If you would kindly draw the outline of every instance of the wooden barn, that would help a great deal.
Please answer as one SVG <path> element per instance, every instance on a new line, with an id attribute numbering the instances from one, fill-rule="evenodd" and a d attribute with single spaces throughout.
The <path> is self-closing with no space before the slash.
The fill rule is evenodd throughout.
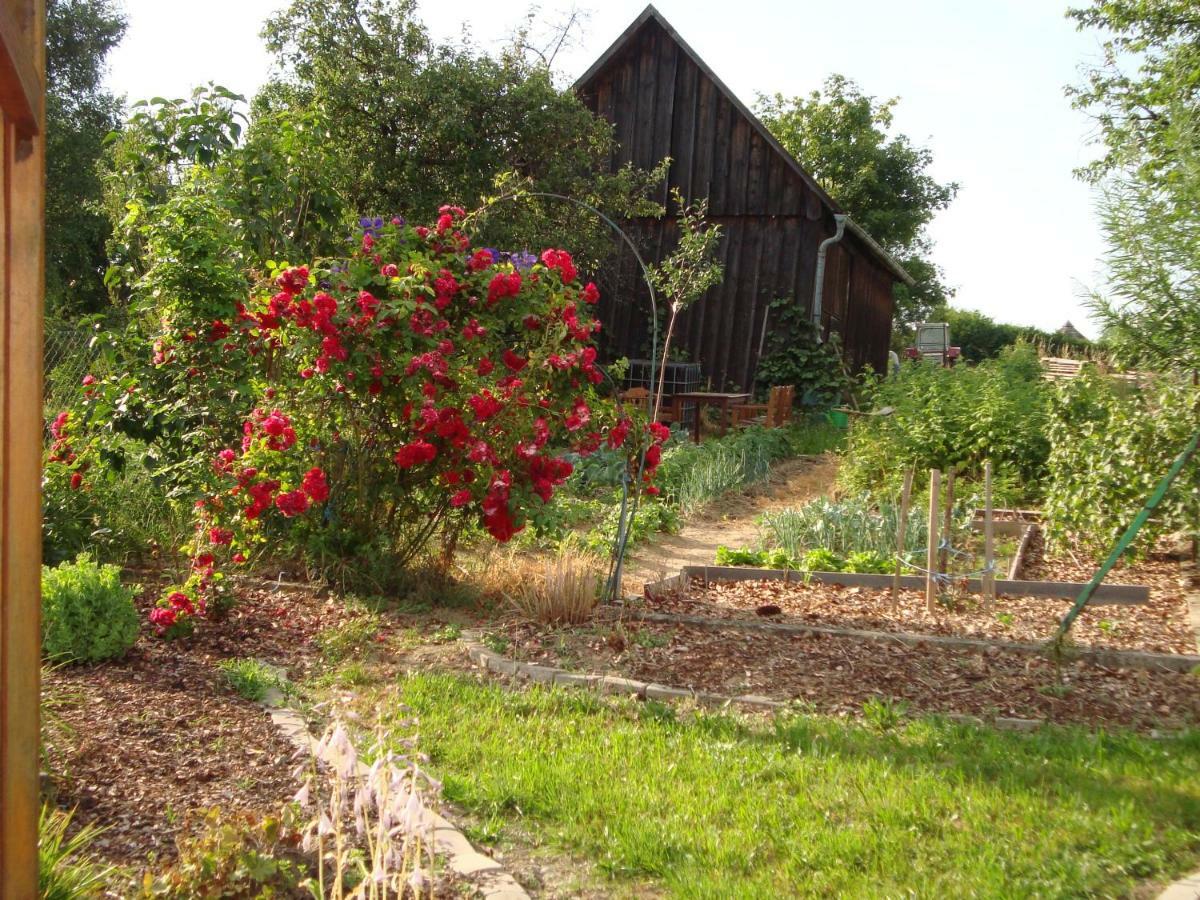
<path id="1" fill-rule="evenodd" d="M 627 163 L 648 169 L 670 156 L 669 180 L 661 199 L 665 203 L 671 188 L 679 188 L 688 201 L 708 197 L 710 218 L 723 227 L 724 280 L 680 318 L 677 343 L 717 390 L 748 389 L 754 380 L 758 358 L 770 325 L 767 308 L 776 298 L 792 298 L 812 317 L 816 305 L 823 334 L 839 333 L 849 365 L 885 370 L 894 306 L 893 285 L 912 280 L 899 264 L 851 220 L 686 43 L 654 7 L 650 5 L 576 83 L 575 90 L 587 107 L 613 124 L 618 145 L 610 164 L 613 171 Z M 607 277 L 601 311 L 609 356 L 645 357 L 649 346 L 648 294 L 628 258 L 618 273 Z M 671 216 L 623 223 L 650 262 L 670 254 L 677 240 L 678 222 Z M 819 299 L 816 294 L 819 248 L 827 240 Z"/>

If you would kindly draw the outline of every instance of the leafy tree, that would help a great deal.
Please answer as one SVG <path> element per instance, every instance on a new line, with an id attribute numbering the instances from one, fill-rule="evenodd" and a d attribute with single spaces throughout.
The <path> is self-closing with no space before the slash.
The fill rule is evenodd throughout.
<path id="1" fill-rule="evenodd" d="M 1086 70 L 1086 84 L 1068 89 L 1077 107 L 1096 112 L 1105 155 L 1079 174 L 1101 186 L 1103 226 L 1107 241 L 1108 286 L 1093 295 L 1091 306 L 1117 356 L 1127 363 L 1162 369 L 1200 370 L 1200 119 L 1195 111 L 1200 100 L 1200 7 L 1190 0 L 1095 0 L 1091 6 L 1068 11 L 1080 28 L 1099 28 L 1108 32 L 1103 63 Z"/>
<path id="2" fill-rule="evenodd" d="M 671 254 L 660 262 L 649 267 L 648 276 L 655 289 L 668 304 L 669 317 L 659 365 L 658 381 L 653 408 L 653 417 L 657 420 L 661 406 L 672 337 L 678 315 L 712 287 L 720 283 L 724 274 L 723 266 L 717 258 L 721 227 L 707 221 L 708 202 L 704 199 L 689 206 L 677 188 L 673 193 L 673 200 L 681 210 L 679 222 L 680 234 L 678 246 Z"/>
<path id="3" fill-rule="evenodd" d="M 893 114 L 898 98 L 881 101 L 864 93 L 854 81 L 835 74 L 826 79 L 823 89 L 789 99 L 780 94 L 759 96 L 756 112 L 779 141 L 878 243 L 898 258 L 917 279 L 917 287 L 897 290 L 897 319 L 904 326 L 923 319 L 932 307 L 944 301 L 953 293 L 943 284 L 940 271 L 928 258 L 932 247 L 924 229 L 938 211 L 948 206 L 958 191 L 957 183 L 939 183 L 928 171 L 933 155 L 927 147 L 916 147 L 904 134 L 892 134 Z"/>
<path id="4" fill-rule="evenodd" d="M 977 362 L 999 356 L 1001 352 L 1021 342 L 1039 345 L 1055 354 L 1092 346 L 1091 342 L 1059 333 L 1051 333 L 1032 327 L 999 322 L 980 312 L 944 306 L 932 311 L 930 320 L 949 323 L 952 344 L 961 348 L 963 359 L 968 362 Z"/>
<path id="5" fill-rule="evenodd" d="M 1080 173 L 1094 183 L 1126 167 L 1142 168 L 1142 176 L 1160 180 L 1166 176 L 1172 159 L 1173 127 L 1177 112 L 1196 108 L 1200 101 L 1200 10 L 1195 0 L 1093 0 L 1090 6 L 1069 9 L 1067 14 L 1081 30 L 1095 27 L 1108 33 L 1103 45 L 1103 62 L 1084 69 L 1085 83 L 1067 88 L 1076 108 L 1095 112 L 1105 155 Z"/>
<path id="6" fill-rule="evenodd" d="M 1200 120 L 1182 110 L 1172 114 L 1172 126 L 1162 133 L 1163 148 L 1170 150 L 1170 163 L 1159 174 L 1140 170 L 1112 176 L 1107 183 L 1102 207 L 1103 225 L 1109 248 L 1106 256 L 1108 288 L 1093 295 L 1090 305 L 1117 357 L 1128 364 L 1189 372 L 1200 370 Z"/>
<path id="7" fill-rule="evenodd" d="M 526 191 L 560 193 L 624 215 L 646 184 L 628 172 L 598 177 L 611 155 L 612 127 L 589 112 L 570 91 L 557 88 L 543 54 L 530 52 L 526 30 L 495 58 L 467 44 L 437 45 L 416 16 L 415 0 L 295 0 L 270 20 L 262 32 L 283 73 L 266 86 L 254 103 L 255 118 L 268 111 L 318 109 L 329 130 L 330 170 L 340 175 L 339 189 L 349 207 L 365 215 L 427 216 L 446 201 L 471 208 L 494 191 L 497 178 L 508 173 Z M 534 200 L 516 205 L 508 214 L 488 218 L 482 238 L 502 247 L 517 249 L 536 244 L 572 245 L 587 268 L 609 251 L 611 240 L 601 223 L 560 202 Z"/>
<path id="8" fill-rule="evenodd" d="M 46 294 L 49 313 L 60 316 L 99 311 L 104 305 L 105 244 L 110 226 L 100 207 L 101 184 L 97 169 L 104 139 L 120 123 L 121 101 L 101 88 L 105 57 L 120 41 L 126 29 L 126 20 L 113 0 L 51 0 L 47 5 L 46 190 Z"/>

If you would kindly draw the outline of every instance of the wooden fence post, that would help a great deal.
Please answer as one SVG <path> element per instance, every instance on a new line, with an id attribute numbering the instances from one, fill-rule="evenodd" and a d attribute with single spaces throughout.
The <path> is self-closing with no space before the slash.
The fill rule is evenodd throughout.
<path id="1" fill-rule="evenodd" d="M 906 528 L 910 505 L 912 488 L 915 472 L 915 467 L 910 467 L 906 472 L 903 486 L 897 531 L 897 556 L 894 577 L 892 587 L 892 601 L 894 606 L 898 604 L 898 595 L 905 551 Z"/>
<path id="2" fill-rule="evenodd" d="M 989 459 L 984 466 L 985 516 L 984 515 L 985 569 L 983 576 L 983 585 L 986 608 L 989 614 L 995 612 L 995 590 L 993 522 L 992 465 Z"/>
<path id="3" fill-rule="evenodd" d="M 949 573 L 951 539 L 953 531 L 953 511 L 956 468 L 952 467 L 947 471 L 946 482 L 946 496 L 943 525 L 940 543 L 944 542 L 944 546 L 940 549 L 938 561 L 938 571 L 940 575 Z"/>
<path id="4" fill-rule="evenodd" d="M 938 564 L 938 531 L 940 510 L 940 490 L 941 474 L 940 470 L 932 469 L 930 475 L 929 521 L 928 525 L 929 531 L 926 566 L 926 613 L 933 614 L 937 592 L 936 576 Z"/>
<path id="5" fill-rule="evenodd" d="M 0 220 L 0 408 L 0 723 L 0 897 L 13 900 L 39 897 L 37 838 L 39 803 L 40 597 L 41 551 L 42 367 L 44 283 L 44 100 L 45 66 L 44 0 L 5 0 L 0 6 Z"/>

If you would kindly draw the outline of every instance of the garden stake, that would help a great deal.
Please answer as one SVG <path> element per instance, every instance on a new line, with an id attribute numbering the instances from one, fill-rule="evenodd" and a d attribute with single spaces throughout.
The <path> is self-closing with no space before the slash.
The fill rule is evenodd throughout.
<path id="1" fill-rule="evenodd" d="M 995 613 L 995 585 L 993 531 L 992 465 L 989 459 L 984 465 L 985 514 L 984 521 L 985 561 L 985 571 L 983 575 L 983 588 L 988 614 Z"/>
<path id="2" fill-rule="evenodd" d="M 926 568 L 926 612 L 931 615 L 934 610 L 934 604 L 936 596 L 936 576 L 938 561 L 938 524 L 940 509 L 939 503 L 941 474 L 940 470 L 932 469 L 930 473 L 929 528 Z"/>
<path id="3" fill-rule="evenodd" d="M 1081 591 L 1071 609 L 1063 619 L 1051 643 L 1055 657 L 1061 656 L 1066 635 L 1075 620 L 1090 600 L 1096 589 L 1128 548 L 1151 515 L 1164 498 L 1173 483 L 1188 462 L 1195 454 L 1200 443 L 1200 431 L 1196 431 L 1188 444 L 1181 452 L 1116 544 L 1105 561 Z"/>
<path id="4" fill-rule="evenodd" d="M 906 527 L 911 499 L 911 494 L 915 471 L 915 467 L 910 467 L 906 472 L 903 486 L 898 525 L 897 546 L 897 555 L 894 579 L 892 585 L 892 599 L 893 607 L 897 605 L 905 548 Z"/>
<path id="5" fill-rule="evenodd" d="M 942 540 L 936 543 L 940 544 L 937 573 L 942 575 L 948 574 L 950 545 L 952 533 L 953 517 L 954 489 L 956 473 L 956 468 L 952 467 L 947 471 L 946 484 L 946 499 L 944 511 L 944 522 L 942 532 Z"/>

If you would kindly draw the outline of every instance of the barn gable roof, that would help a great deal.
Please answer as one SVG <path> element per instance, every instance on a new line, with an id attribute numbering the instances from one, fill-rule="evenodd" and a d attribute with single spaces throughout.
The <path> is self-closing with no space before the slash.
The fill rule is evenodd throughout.
<path id="1" fill-rule="evenodd" d="M 836 202 L 782 145 L 766 127 L 687 43 L 656 8 L 651 3 L 573 85 L 576 91 L 586 90 L 608 67 L 633 40 L 646 24 L 653 21 L 663 30 L 694 65 L 711 81 L 718 92 L 723 95 L 785 164 L 814 194 L 832 214 L 844 215 L 844 211 Z M 846 218 L 846 228 L 861 240 L 874 255 L 902 282 L 911 285 L 915 282 L 895 258 L 885 250 L 852 219 Z"/>

